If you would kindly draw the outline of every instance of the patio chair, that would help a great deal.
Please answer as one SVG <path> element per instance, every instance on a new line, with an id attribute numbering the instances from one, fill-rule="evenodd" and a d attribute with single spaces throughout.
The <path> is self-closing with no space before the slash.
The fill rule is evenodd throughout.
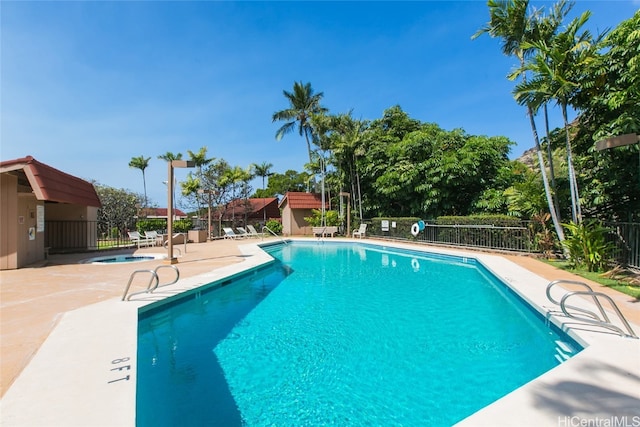
<path id="1" fill-rule="evenodd" d="M 260 237 L 264 235 L 264 233 L 260 233 L 256 231 L 255 227 L 252 225 L 247 225 L 248 231 L 250 236 Z"/>
<path id="2" fill-rule="evenodd" d="M 244 238 L 245 237 L 249 237 L 251 236 L 244 227 L 236 227 L 237 235 Z"/>
<path id="3" fill-rule="evenodd" d="M 224 237 L 226 239 L 240 239 L 245 237 L 241 235 L 235 233 L 232 228 L 228 227 L 224 227 L 223 230 L 225 234 Z"/>
<path id="4" fill-rule="evenodd" d="M 366 232 L 367 224 L 360 224 L 360 228 L 358 230 L 354 230 L 353 233 L 353 238 L 357 237 L 356 236 L 360 238 L 366 237 Z"/>
<path id="5" fill-rule="evenodd" d="M 147 239 L 149 239 L 153 240 L 155 246 L 161 246 L 163 242 L 163 238 L 156 232 L 158 231 L 145 231 L 144 234 Z"/>
<path id="6" fill-rule="evenodd" d="M 155 245 L 155 239 L 152 239 L 145 236 L 140 235 L 140 233 L 136 231 L 129 231 L 128 234 L 131 241 L 131 242 L 136 244 L 138 248 L 142 247 L 143 246 L 151 246 Z"/>

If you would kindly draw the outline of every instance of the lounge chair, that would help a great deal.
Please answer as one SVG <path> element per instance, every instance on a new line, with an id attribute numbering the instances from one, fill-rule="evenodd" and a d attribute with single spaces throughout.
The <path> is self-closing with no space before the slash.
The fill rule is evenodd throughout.
<path id="1" fill-rule="evenodd" d="M 224 227 L 223 230 L 225 234 L 224 237 L 226 239 L 240 239 L 245 237 L 243 236 L 235 233 L 232 228 L 228 227 Z"/>
<path id="2" fill-rule="evenodd" d="M 136 231 L 129 231 L 128 234 L 131 241 L 131 242 L 136 244 L 138 248 L 142 247 L 143 246 L 151 246 L 155 245 L 155 239 L 152 239 L 145 236 L 140 235 L 140 233 Z"/>
<path id="3" fill-rule="evenodd" d="M 145 231 L 144 234 L 147 239 L 149 239 L 153 240 L 155 246 L 161 246 L 163 242 L 163 238 L 156 232 L 158 231 Z"/>
<path id="4" fill-rule="evenodd" d="M 264 235 L 264 233 L 258 233 L 253 225 L 247 225 L 248 231 L 250 236 L 260 237 Z"/>
<path id="5" fill-rule="evenodd" d="M 236 227 L 237 235 L 241 236 L 242 237 L 251 237 L 251 235 L 245 228 L 241 227 Z"/>
<path id="6" fill-rule="evenodd" d="M 357 237 L 361 238 L 366 237 L 366 232 L 367 224 L 360 224 L 360 228 L 358 230 L 354 230 L 353 233 L 353 238 Z"/>

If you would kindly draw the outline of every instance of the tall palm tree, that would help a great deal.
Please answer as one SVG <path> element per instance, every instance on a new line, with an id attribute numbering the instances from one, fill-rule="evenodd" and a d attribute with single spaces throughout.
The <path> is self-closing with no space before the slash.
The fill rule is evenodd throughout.
<path id="1" fill-rule="evenodd" d="M 312 127 L 310 123 L 310 116 L 314 114 L 318 114 L 329 111 L 319 104 L 323 96 L 322 91 L 316 94 L 312 88 L 310 83 L 294 82 L 293 90 L 291 93 L 283 89 L 283 93 L 289 102 L 289 108 L 275 112 L 272 117 L 272 122 L 281 121 L 286 121 L 286 123 L 280 127 L 276 133 L 276 140 L 281 140 L 284 135 L 293 131 L 297 126 L 300 136 L 304 136 L 306 140 L 309 158 L 309 162 L 312 162 L 311 138 L 313 137 Z"/>
<path id="2" fill-rule="evenodd" d="M 261 165 L 255 164 L 252 165 L 255 176 L 258 176 L 262 178 L 262 189 L 265 190 L 265 179 L 271 175 L 272 175 L 271 170 L 273 164 L 264 161 Z M 266 224 L 266 211 L 265 207 L 267 202 L 263 202 L 263 219 Z"/>
<path id="3" fill-rule="evenodd" d="M 540 30 L 540 12 L 535 10 L 528 12 L 529 0 L 489 0 L 488 4 L 490 15 L 490 21 L 471 37 L 476 38 L 485 33 L 502 39 L 502 50 L 505 55 L 517 57 L 523 70 L 527 59 L 533 52 L 532 48 L 525 47 L 525 43 L 536 39 Z M 534 117 L 534 109 L 527 105 L 527 110 L 532 131 L 549 210 L 556 233 L 562 242 L 564 239 L 564 233 L 559 221 L 546 173 L 546 169 Z M 522 74 L 522 78 L 526 79 L 526 74 Z"/>
<path id="4" fill-rule="evenodd" d="M 351 110 L 349 113 L 336 116 L 333 124 L 334 132 L 332 136 L 332 148 L 336 162 L 340 168 L 343 176 L 343 181 L 348 181 L 351 188 L 352 199 L 357 200 L 359 209 L 360 219 L 362 222 L 363 217 L 360 181 L 357 158 L 364 155 L 364 141 L 365 133 L 368 127 L 368 121 L 353 119 Z"/>
<path id="5" fill-rule="evenodd" d="M 273 164 L 267 162 L 263 162 L 263 163 L 259 165 L 257 164 L 252 164 L 255 175 L 261 177 L 262 179 L 262 188 L 264 191 L 265 187 L 265 178 L 266 178 L 273 174 L 271 173 L 271 169 L 273 166 Z"/>
<path id="6" fill-rule="evenodd" d="M 134 168 L 140 169 L 142 171 L 145 200 L 145 204 L 144 207 L 146 208 L 148 205 L 147 193 L 146 186 L 145 169 L 148 167 L 151 157 L 146 158 L 142 155 L 137 157 L 132 157 L 129 163 L 129 167 Z"/>
<path id="7" fill-rule="evenodd" d="M 570 189 L 572 202 L 572 218 L 574 223 L 580 223 L 582 218 L 576 174 L 573 163 L 567 108 L 572 103 L 580 89 L 581 72 L 595 59 L 598 42 L 594 40 L 589 31 L 585 31 L 579 34 L 580 30 L 589 19 L 591 12 L 587 11 L 580 16 L 574 19 L 562 33 L 558 34 L 549 41 L 545 40 L 534 41 L 526 44 L 537 50 L 537 54 L 526 68 L 534 73 L 534 77 L 530 81 L 519 84 L 516 89 L 516 95 L 519 102 L 528 103 L 536 107 L 553 99 L 561 108 L 565 131 L 565 138 Z"/>

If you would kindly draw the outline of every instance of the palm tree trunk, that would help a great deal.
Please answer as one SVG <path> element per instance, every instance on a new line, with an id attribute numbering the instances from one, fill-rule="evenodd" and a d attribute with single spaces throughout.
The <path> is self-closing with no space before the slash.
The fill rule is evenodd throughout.
<path id="1" fill-rule="evenodd" d="M 143 185 L 145 197 L 145 210 L 148 206 L 148 202 L 146 186 L 146 181 L 145 174 L 144 170 L 142 170 L 143 178 Z"/>
<path id="2" fill-rule="evenodd" d="M 547 141 L 547 158 L 548 158 L 552 192 L 557 195 L 557 188 L 555 178 L 554 166 L 550 135 L 547 102 L 544 105 L 545 126 Z M 554 200 L 554 206 L 556 210 L 556 214 L 560 219 L 560 208 L 557 196 Z"/>
<path id="3" fill-rule="evenodd" d="M 573 165 L 572 155 L 570 141 L 568 120 L 567 117 L 567 112 L 566 103 L 562 103 L 562 112 L 565 128 L 566 146 L 569 175 L 569 179 L 572 203 L 572 214 L 573 222 L 577 224 L 581 222 L 582 219 L 577 182 Z"/>
<path id="4" fill-rule="evenodd" d="M 558 237 L 561 242 L 565 240 L 563 230 L 559 222 L 554 205 L 546 173 L 546 169 L 543 157 L 533 113 L 531 107 L 528 107 L 528 113 L 532 130 L 541 173 L 542 177 L 549 210 L 551 215 L 555 230 Z"/>
<path id="5" fill-rule="evenodd" d="M 304 133 L 308 150 L 309 162 L 312 163 L 312 154 L 311 147 L 307 131 L 305 128 Z"/>

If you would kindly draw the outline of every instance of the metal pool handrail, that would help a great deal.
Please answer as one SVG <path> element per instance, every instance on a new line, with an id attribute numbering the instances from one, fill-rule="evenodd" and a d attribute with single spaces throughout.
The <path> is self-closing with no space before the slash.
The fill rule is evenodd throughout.
<path id="1" fill-rule="evenodd" d="M 279 236 L 276 233 L 266 226 L 263 226 L 262 228 L 263 238 L 264 240 L 264 232 L 265 230 L 269 231 L 272 235 L 281 240 L 285 245 L 288 244 L 286 240 L 283 239 Z"/>
<path id="2" fill-rule="evenodd" d="M 567 317 L 612 330 L 618 333 L 622 336 L 626 336 L 634 338 L 638 338 L 628 322 L 620 310 L 611 297 L 601 292 L 596 292 L 588 285 L 582 282 L 570 280 L 557 280 L 549 283 L 546 289 L 547 298 L 553 303 L 560 306 L 561 310 Z M 575 295 L 582 296 L 591 296 L 602 317 L 589 310 L 567 304 L 567 300 Z M 587 290 L 581 291 L 574 291 L 566 293 L 559 302 L 551 296 L 551 288 L 561 283 L 577 285 L 582 287 Z M 614 311 L 626 329 L 628 334 L 624 332 L 621 328 L 613 324 L 610 320 L 599 299 L 602 298 L 609 302 Z M 582 316 L 569 312 L 569 309 L 583 314 L 590 317 Z"/>
<path id="3" fill-rule="evenodd" d="M 146 269 L 144 270 L 135 270 L 131 275 L 127 284 L 123 295 L 121 300 L 125 302 L 125 298 L 128 301 L 135 295 L 146 293 L 151 293 L 157 289 L 157 288 L 174 284 L 178 281 L 180 276 L 179 271 L 177 267 L 173 265 L 159 265 L 153 270 Z M 134 278 L 138 273 L 148 273 L 151 275 L 147 289 L 129 294 L 127 298 L 127 294 Z M 160 285 L 159 282 L 159 277 L 157 273 L 160 268 L 172 268 L 176 273 L 176 278 L 171 282 Z"/>

